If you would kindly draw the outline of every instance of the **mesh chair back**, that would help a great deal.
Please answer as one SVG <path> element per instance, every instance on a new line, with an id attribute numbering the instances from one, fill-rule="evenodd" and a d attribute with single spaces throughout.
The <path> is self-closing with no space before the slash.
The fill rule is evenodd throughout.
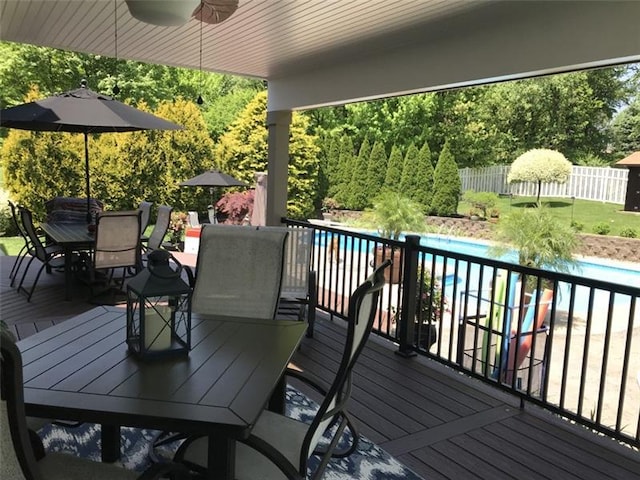
<path id="1" fill-rule="evenodd" d="M 2 330 L 0 343 L 1 353 L 1 370 L 0 374 L 1 390 L 0 415 L 0 478 L 7 479 L 37 479 L 41 478 L 36 468 L 36 460 L 30 445 L 25 413 L 22 386 L 22 365 L 20 353 L 10 335 Z"/>
<path id="2" fill-rule="evenodd" d="M 153 206 L 153 202 L 142 201 L 137 209 L 141 211 L 141 235 L 143 234 L 149 224 L 151 207 Z"/>
<path id="3" fill-rule="evenodd" d="M 285 251 L 285 257 L 281 293 L 281 298 L 288 298 L 293 299 L 306 298 L 309 287 L 309 272 L 311 257 L 311 249 L 312 229 L 301 227 L 267 227 L 259 226 L 257 230 L 265 230 L 284 231 L 288 232 Z"/>
<path id="4" fill-rule="evenodd" d="M 47 255 L 45 249 L 36 232 L 31 211 L 24 207 L 19 207 L 20 217 L 23 229 L 27 236 L 30 244 L 30 253 L 43 262 L 47 262 Z"/>
<path id="5" fill-rule="evenodd" d="M 14 225 L 19 234 L 23 239 L 27 248 L 30 244 L 30 241 L 26 232 L 25 231 L 21 221 L 19 218 L 18 210 L 19 208 L 17 205 L 10 201 L 8 202 L 11 212 Z"/>
<path id="6" fill-rule="evenodd" d="M 171 214 L 173 208 L 171 206 L 161 205 L 158 210 L 156 222 L 148 241 L 148 249 L 155 250 L 160 248 L 169 226 Z"/>
<path id="7" fill-rule="evenodd" d="M 136 267 L 140 265 L 140 241 L 141 211 L 109 212 L 103 212 L 98 215 L 97 220 L 94 254 L 94 268 L 99 269 L 126 267 Z"/>
<path id="8" fill-rule="evenodd" d="M 388 259 L 378 266 L 374 271 L 351 295 L 349 301 L 347 336 L 341 361 L 337 374 L 305 437 L 301 459 L 305 466 L 306 459 L 312 454 L 326 430 L 345 409 L 350 395 L 351 385 L 351 372 L 359 356 L 370 333 L 374 320 L 380 292 L 385 283 L 384 271 L 392 262 Z M 342 431 L 340 428 L 336 434 L 340 436 Z M 344 415 L 342 419 L 346 422 Z"/>
<path id="9" fill-rule="evenodd" d="M 194 227 L 198 227 L 200 224 L 198 213 L 194 211 L 189 211 L 188 214 L 188 220 L 189 226 Z"/>
<path id="10" fill-rule="evenodd" d="M 285 244 L 287 234 L 287 230 L 258 230 L 249 227 L 226 225 L 210 225 L 203 225 L 201 234 L 192 304 L 193 312 L 204 314 L 265 319 L 273 319 L 277 309 L 282 279 Z"/>

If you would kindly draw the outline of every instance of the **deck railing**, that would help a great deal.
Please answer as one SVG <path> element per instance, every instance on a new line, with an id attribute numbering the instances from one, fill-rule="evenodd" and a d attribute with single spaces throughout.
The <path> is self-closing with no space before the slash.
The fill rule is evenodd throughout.
<path id="1" fill-rule="evenodd" d="M 523 400 L 539 405 L 559 415 L 634 446 L 640 446 L 640 313 L 637 304 L 640 290 L 634 282 L 621 284 L 530 268 L 489 258 L 473 256 L 421 245 L 420 237 L 408 235 L 403 242 L 328 226 L 285 220 L 289 226 L 314 228 L 311 267 L 317 274 L 318 307 L 337 318 L 346 318 L 349 295 L 384 258 L 393 258 L 394 266 L 379 302 L 374 328 L 376 334 L 396 342 L 401 356 L 424 355 L 518 396 Z"/>

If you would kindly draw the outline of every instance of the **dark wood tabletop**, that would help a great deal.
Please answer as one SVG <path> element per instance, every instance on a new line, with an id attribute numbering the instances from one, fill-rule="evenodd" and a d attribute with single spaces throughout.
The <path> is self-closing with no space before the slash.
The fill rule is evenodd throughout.
<path id="1" fill-rule="evenodd" d="M 233 465 L 224 460 L 233 458 L 235 439 L 248 436 L 256 420 L 265 407 L 306 330 L 305 322 L 217 318 L 193 318 L 192 349 L 188 356 L 165 359 L 141 360 L 128 352 L 125 341 L 125 309 L 116 307 L 98 307 L 86 313 L 38 333 L 17 343 L 23 355 L 26 414 L 33 416 L 100 423 L 104 427 L 103 440 L 110 442 L 119 439 L 118 426 L 126 426 L 205 434 L 217 443 L 214 455 L 218 464 L 209 466 L 211 478 L 233 478 Z"/>
<path id="2" fill-rule="evenodd" d="M 95 242 L 95 237 L 89 233 L 86 223 L 41 223 L 40 227 L 48 238 L 54 243 L 59 245 L 64 249 L 65 257 L 65 300 L 71 300 L 72 294 L 72 261 L 74 252 L 80 250 L 84 250 L 91 247 Z"/>

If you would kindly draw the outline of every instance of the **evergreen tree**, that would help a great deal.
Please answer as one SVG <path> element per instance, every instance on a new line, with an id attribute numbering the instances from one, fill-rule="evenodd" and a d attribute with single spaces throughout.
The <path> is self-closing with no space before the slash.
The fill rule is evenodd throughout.
<path id="1" fill-rule="evenodd" d="M 414 178 L 414 180 L 416 187 L 411 198 L 415 201 L 423 205 L 425 214 L 429 212 L 433 195 L 434 169 L 431 159 L 431 152 L 428 144 L 426 141 L 419 152 Z"/>
<path id="2" fill-rule="evenodd" d="M 381 141 L 376 141 L 371 151 L 367 167 L 367 186 L 366 191 L 367 201 L 365 206 L 369 206 L 372 205 L 372 198 L 377 197 L 380 193 L 384 185 L 388 163 L 388 157 L 387 157 L 384 145 Z"/>
<path id="3" fill-rule="evenodd" d="M 335 192 L 334 197 L 338 203 L 346 206 L 349 200 L 348 195 L 349 189 L 349 185 L 351 181 L 352 172 L 355 167 L 356 159 L 354 153 L 354 149 L 351 137 L 347 135 L 343 135 L 340 143 L 339 166 Z"/>
<path id="4" fill-rule="evenodd" d="M 368 167 L 371 148 L 368 137 L 365 137 L 361 145 L 355 166 L 352 172 L 351 180 L 347 186 L 345 206 L 352 210 L 363 210 L 368 205 Z"/>
<path id="5" fill-rule="evenodd" d="M 417 164 L 417 160 L 419 152 L 414 143 L 411 143 L 405 155 L 400 185 L 400 192 L 402 192 L 403 196 L 411 198 L 413 189 L 413 178 Z"/>
<path id="6" fill-rule="evenodd" d="M 461 182 L 457 165 L 449 147 L 449 142 L 446 141 L 441 152 L 434 172 L 433 195 L 431 206 L 431 211 L 439 216 L 452 216 L 456 214 L 461 190 Z"/>
<path id="7" fill-rule="evenodd" d="M 385 178 L 385 188 L 398 192 L 400 191 L 403 168 L 403 161 L 402 153 L 399 147 L 394 144 L 391 150 L 388 162 L 387 170 Z"/>
<path id="8" fill-rule="evenodd" d="M 220 139 L 215 151 L 215 164 L 226 172 L 251 185 L 255 181 L 254 176 L 255 172 L 266 171 L 268 158 L 267 151 L 266 106 L 266 92 L 259 92 Z M 288 191 L 287 215 L 293 218 L 306 218 L 314 212 L 314 195 L 318 172 L 317 156 L 318 150 L 315 137 L 306 133 L 308 129 L 308 118 L 294 111 L 290 127 Z"/>
<path id="9" fill-rule="evenodd" d="M 340 163 L 340 146 L 341 144 L 339 135 L 334 134 L 330 134 L 329 139 L 326 163 L 326 171 L 328 186 L 327 195 L 331 197 L 335 195 L 339 183 Z M 326 144 L 324 148 L 327 148 Z"/>

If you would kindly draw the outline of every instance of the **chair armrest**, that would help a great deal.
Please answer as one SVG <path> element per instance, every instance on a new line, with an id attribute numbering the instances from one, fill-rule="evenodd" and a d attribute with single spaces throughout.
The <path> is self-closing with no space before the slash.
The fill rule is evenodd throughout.
<path id="1" fill-rule="evenodd" d="M 168 462 L 164 463 L 157 463 L 148 468 L 143 474 L 138 477 L 138 480 L 155 480 L 167 477 L 173 480 L 188 480 L 192 478 L 190 475 L 189 469 L 184 465 L 174 462 Z"/>
<path id="2" fill-rule="evenodd" d="M 189 266 L 183 264 L 183 268 L 187 276 L 189 286 L 193 289 L 195 286 L 196 275 L 193 268 Z"/>
<path id="3" fill-rule="evenodd" d="M 38 461 L 45 457 L 46 454 L 44 448 L 42 441 L 38 434 L 32 429 L 28 429 L 29 440 L 35 457 L 36 461 Z"/>

